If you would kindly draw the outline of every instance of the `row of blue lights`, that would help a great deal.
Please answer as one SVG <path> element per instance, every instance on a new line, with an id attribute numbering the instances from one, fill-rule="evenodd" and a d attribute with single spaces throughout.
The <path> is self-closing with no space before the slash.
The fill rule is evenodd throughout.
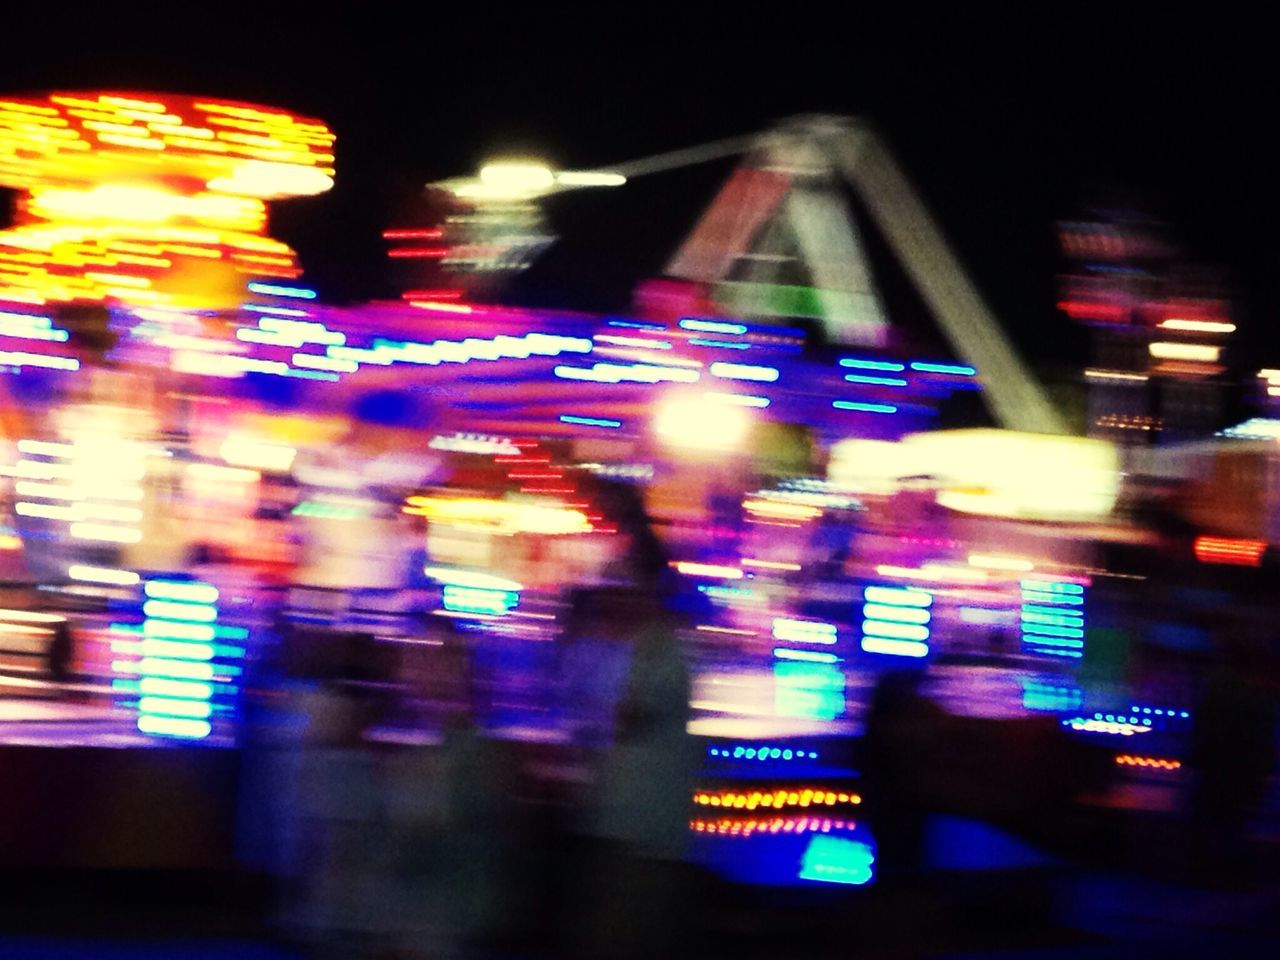
<path id="1" fill-rule="evenodd" d="M 231 703 L 220 702 L 235 695 L 238 686 L 218 678 L 239 676 L 242 668 L 236 662 L 244 657 L 244 648 L 214 642 L 224 636 L 247 637 L 247 630 L 217 626 L 217 588 L 207 582 L 154 578 L 144 583 L 143 621 L 140 625 L 112 624 L 112 634 L 137 634 L 141 639 L 128 649 L 141 655 L 134 661 L 113 661 L 113 670 L 136 674 L 138 680 L 115 679 L 113 689 L 137 693 L 137 728 L 148 735 L 198 740 L 210 736 L 215 710 L 231 710 Z M 113 643 L 113 650 L 126 646 Z"/>
<path id="2" fill-rule="evenodd" d="M 1079 687 L 1030 679 L 1022 679 L 1023 705 L 1026 709 L 1051 712 L 1074 710 L 1079 708 L 1083 700 L 1083 692 Z"/>
<path id="3" fill-rule="evenodd" d="M 316 299 L 317 295 L 315 290 L 306 288 L 286 286 L 255 281 L 248 284 L 248 289 L 252 292 L 258 293 L 263 295 L 312 300 Z"/>
<path id="4" fill-rule="evenodd" d="M 1190 711 L 1177 711 L 1173 710 L 1163 711 L 1158 716 L 1151 711 L 1144 713 L 1136 709 L 1131 713 L 1108 713 L 1098 712 L 1094 713 L 1094 719 L 1118 723 L 1126 723 L 1140 725 L 1150 725 L 1154 722 L 1158 723 L 1167 719 L 1190 719 Z"/>
<path id="5" fill-rule="evenodd" d="M 818 751 L 778 747 L 736 745 L 731 749 L 727 746 L 714 746 L 707 748 L 708 757 L 738 760 L 742 759 L 759 761 L 776 760 L 790 761 L 817 760 L 819 756 Z"/>
<path id="6" fill-rule="evenodd" d="M 1084 586 L 1073 582 L 1029 579 L 1020 582 L 1022 604 L 1020 614 L 1022 644 L 1029 650 L 1038 654 L 1075 659 L 1082 658 L 1084 646 Z"/>
<path id="7" fill-rule="evenodd" d="M 966 377 L 976 376 L 976 367 L 959 364 L 948 364 L 918 361 L 901 362 L 885 360 L 861 358 L 841 358 L 838 362 L 840 366 L 853 369 L 895 372 L 903 372 L 908 369 L 917 372 Z"/>

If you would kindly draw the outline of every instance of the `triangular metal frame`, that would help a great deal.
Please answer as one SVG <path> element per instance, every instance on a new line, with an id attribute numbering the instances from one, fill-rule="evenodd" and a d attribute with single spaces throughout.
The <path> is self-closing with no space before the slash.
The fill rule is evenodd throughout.
<path id="1" fill-rule="evenodd" d="M 934 317 L 957 356 L 978 367 L 993 416 L 1004 427 L 1031 432 L 1067 433 L 1063 420 L 1008 341 L 914 189 L 882 141 L 869 126 L 849 119 L 817 116 L 792 119 L 759 136 L 747 147 L 745 160 L 668 265 L 665 274 L 717 287 L 730 283 L 730 273 L 745 272 L 748 282 L 743 289 L 775 282 L 779 266 L 775 258 L 752 259 L 752 246 L 774 218 L 780 218 L 795 235 L 799 255 L 812 279 L 826 333 L 835 343 L 877 347 L 887 340 L 888 322 L 866 258 L 857 223 L 839 190 L 842 182 L 853 189 Z M 770 315 L 766 302 L 738 296 L 734 305 L 748 317 Z"/>

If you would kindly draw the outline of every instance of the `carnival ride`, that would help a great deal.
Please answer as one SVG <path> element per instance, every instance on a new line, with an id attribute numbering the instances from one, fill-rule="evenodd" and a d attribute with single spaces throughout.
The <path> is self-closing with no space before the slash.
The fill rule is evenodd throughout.
<path id="1" fill-rule="evenodd" d="M 855 732 L 873 673 L 1002 632 L 1001 656 L 1019 664 L 1018 711 L 1051 711 L 1084 736 L 1131 738 L 1188 718 L 1177 706 L 1097 701 L 1072 678 L 1086 652 L 1088 592 L 1101 571 L 1087 529 L 1111 515 L 1117 469 L 1108 444 L 1064 436 L 1063 422 L 1002 332 L 883 142 L 866 123 L 827 117 L 799 117 L 762 134 L 526 187 L 520 210 L 541 190 L 603 185 L 730 155 L 744 159 L 665 270 L 668 286 L 637 316 L 600 317 L 472 303 L 436 290 L 357 307 L 327 306 L 301 282 L 294 253 L 266 235 L 265 201 L 323 193 L 333 181 L 333 135 L 322 123 L 270 108 L 198 98 L 125 93 L 60 93 L 0 101 L 0 183 L 25 191 L 16 227 L 0 234 L 0 363 L 7 363 L 12 522 L 39 585 L 95 593 L 110 612 L 86 631 L 116 703 L 144 735 L 229 741 L 243 658 L 266 619 L 250 612 L 263 587 L 221 580 L 209 553 L 243 564 L 273 542 L 279 579 L 324 600 L 294 605 L 301 618 L 411 642 L 404 615 L 443 617 L 478 635 L 542 644 L 554 638 L 565 571 L 588 583 L 606 567 L 615 520 L 593 502 L 595 477 L 639 484 L 662 527 L 681 589 L 698 602 L 692 648 L 704 657 L 692 730 L 707 737 L 709 766 L 760 788 L 706 794 L 705 806 L 750 811 L 854 806 L 849 757 L 829 734 Z M 862 237 L 877 228 L 937 321 L 949 351 L 914 356 L 888 316 Z M 999 431 L 929 435 L 943 400 L 979 390 Z M 866 844 L 848 839 L 805 868 L 857 884 L 871 877 Z M 694 821 L 703 835 L 842 831 L 823 820 Z M 396 228 L 394 250 L 438 249 L 436 228 Z M 431 609 L 403 609 L 387 597 L 414 589 Z M 406 531 L 417 549 L 380 549 Z M 765 782 L 815 778 L 798 791 Z M 291 530 L 304 530 L 312 551 L 298 551 Z"/>

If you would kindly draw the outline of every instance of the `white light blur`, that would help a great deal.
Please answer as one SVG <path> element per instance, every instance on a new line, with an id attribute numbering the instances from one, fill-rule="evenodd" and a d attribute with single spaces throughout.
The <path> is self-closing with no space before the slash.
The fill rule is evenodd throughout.
<path id="1" fill-rule="evenodd" d="M 765 382 L 772 382 L 778 380 L 779 374 L 777 369 L 769 367 L 755 365 L 724 362 L 716 362 L 711 364 L 709 370 L 712 375 L 719 378 Z"/>
<path id="2" fill-rule="evenodd" d="M 967 558 L 970 565 L 990 569 L 1026 572 L 1034 569 L 1034 564 L 1025 558 L 986 554 L 971 553 Z"/>
<path id="3" fill-rule="evenodd" d="M 744 578 L 744 572 L 739 568 L 727 566 L 692 562 L 688 561 L 678 561 L 674 565 L 677 571 L 682 574 L 687 576 L 737 580 Z"/>
<path id="4" fill-rule="evenodd" d="M 68 567 L 68 577 L 76 581 L 112 585 L 127 586 L 137 584 L 141 578 L 136 572 L 111 568 L 107 568 L 76 564 Z"/>
<path id="5" fill-rule="evenodd" d="M 704 397 L 670 396 L 660 403 L 654 423 L 655 433 L 669 445 L 694 450 L 721 452 L 733 451 L 741 447 L 751 430 L 753 419 L 748 409 Z"/>
<path id="6" fill-rule="evenodd" d="M 72 523 L 70 530 L 70 534 L 73 538 L 86 540 L 122 543 L 139 543 L 142 538 L 142 532 L 136 528 L 124 527 L 105 524 L 82 522 Z"/>
<path id="7" fill-rule="evenodd" d="M 65 457 L 71 455 L 74 449 L 73 445 L 69 444 L 28 439 L 18 440 L 17 446 L 19 451 L 23 453 L 56 457 Z"/>
<path id="8" fill-rule="evenodd" d="M 229 438 L 223 442 L 220 448 L 220 454 L 227 463 L 236 466 L 269 471 L 287 471 L 292 465 L 297 453 L 295 448 L 285 445 L 261 442 L 238 438 Z"/>
<path id="9" fill-rule="evenodd" d="M 257 482 L 261 477 L 260 472 L 256 470 L 212 464 L 200 463 L 192 463 L 187 466 L 187 472 L 193 479 L 210 481 L 215 483 L 228 482 L 250 483 Z"/>
<path id="10" fill-rule="evenodd" d="M 561 186 L 582 187 L 613 187 L 625 185 L 627 178 L 621 174 L 604 171 L 562 171 L 555 174 L 556 183 Z"/>
<path id="11" fill-rule="evenodd" d="M 555 174 L 544 164 L 532 161 L 498 161 L 485 164 L 479 171 L 479 185 L 487 196 L 495 198 L 509 197 L 514 199 L 547 191 L 555 185 Z"/>
<path id="12" fill-rule="evenodd" d="M 864 637 L 861 641 L 861 647 L 865 652 L 896 656 L 903 656 L 915 658 L 922 658 L 927 656 L 929 652 L 928 644 L 917 641 L 893 639 L 878 637 Z"/>
<path id="13" fill-rule="evenodd" d="M 1162 328 L 1184 331 L 1211 333 L 1233 333 L 1237 328 L 1235 324 L 1228 322 L 1195 320 L 1191 319 L 1175 319 L 1163 320 L 1159 325 Z"/>
<path id="14" fill-rule="evenodd" d="M 148 598 L 200 604 L 215 604 L 220 596 L 216 587 L 206 583 L 159 580 L 152 580 L 145 585 L 144 592 Z"/>

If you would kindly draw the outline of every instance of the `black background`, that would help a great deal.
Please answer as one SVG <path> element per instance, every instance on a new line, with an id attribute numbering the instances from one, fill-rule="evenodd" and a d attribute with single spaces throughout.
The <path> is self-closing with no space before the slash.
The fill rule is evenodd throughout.
<path id="1" fill-rule="evenodd" d="M 1236 292 L 1243 339 L 1256 359 L 1280 358 L 1277 219 L 1276 74 L 1272 32 L 1256 22 L 1160 8 L 1071 5 L 1069 12 L 1039 13 L 992 8 L 942 14 L 901 4 L 888 11 L 854 4 L 589 7 L 575 13 L 539 5 L 509 13 L 494 3 L 465 13 L 434 5 L 347 4 L 328 12 L 319 4 L 28 5 L 0 16 L 0 91 L 111 88 L 205 93 L 278 105 L 326 120 L 338 134 L 337 186 L 324 196 L 274 205 L 272 232 L 299 250 L 309 278 L 330 301 L 354 301 L 392 294 L 380 229 L 417 222 L 424 182 L 470 172 L 495 152 L 528 151 L 564 168 L 592 168 L 757 130 L 794 113 L 825 112 L 866 115 L 883 131 L 1018 346 L 1040 363 L 1063 359 L 1073 348 L 1069 324 L 1056 310 L 1054 220 L 1078 214 L 1089 201 L 1118 194 L 1170 222 L 1192 259 L 1220 267 Z M 548 210 L 560 241 L 513 292 L 527 303 L 601 310 L 626 308 L 634 282 L 655 272 L 700 214 L 730 165 L 721 163 L 634 181 L 622 190 L 581 192 L 555 199 Z"/>

